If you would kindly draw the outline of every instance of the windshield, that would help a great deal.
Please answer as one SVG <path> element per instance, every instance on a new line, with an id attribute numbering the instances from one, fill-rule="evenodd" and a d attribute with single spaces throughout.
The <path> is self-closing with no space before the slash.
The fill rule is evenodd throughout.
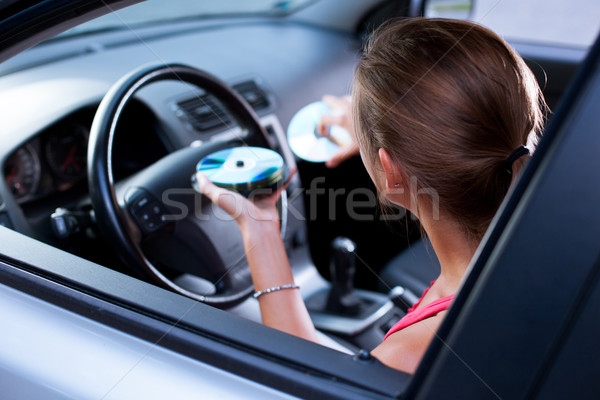
<path id="1" fill-rule="evenodd" d="M 308 4 L 317 0 L 222 0 L 216 1 L 200 0 L 149 0 L 135 6 L 126 8 L 85 23 L 63 33 L 58 37 L 63 37 L 84 34 L 97 31 L 132 28 L 138 26 L 187 19 L 210 18 L 226 16 L 250 16 L 257 15 L 284 16 L 292 13 Z"/>

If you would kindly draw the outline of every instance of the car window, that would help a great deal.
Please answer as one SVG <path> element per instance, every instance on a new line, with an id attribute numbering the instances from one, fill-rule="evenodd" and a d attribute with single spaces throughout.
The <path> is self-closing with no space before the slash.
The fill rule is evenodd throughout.
<path id="1" fill-rule="evenodd" d="M 556 0 L 475 0 L 473 12 L 471 19 L 492 29 L 508 40 L 515 40 L 545 44 L 587 48 L 592 45 L 600 29 L 600 0 L 576 0 L 572 1 Z"/>

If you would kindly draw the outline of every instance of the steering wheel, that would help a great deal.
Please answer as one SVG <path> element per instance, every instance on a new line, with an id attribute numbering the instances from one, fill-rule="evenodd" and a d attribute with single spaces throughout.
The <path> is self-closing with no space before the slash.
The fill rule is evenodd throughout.
<path id="1" fill-rule="evenodd" d="M 141 276 L 163 287 L 203 302 L 222 307 L 228 307 L 245 299 L 254 290 L 246 260 L 241 235 L 233 219 L 227 216 L 206 198 L 193 190 L 190 182 L 197 162 L 210 153 L 229 147 L 244 145 L 269 147 L 267 134 L 254 111 L 240 95 L 219 79 L 207 73 L 188 66 L 175 64 L 167 65 L 143 66 L 128 74 L 115 83 L 100 103 L 91 128 L 88 153 L 88 174 L 90 195 L 99 230 L 114 248 L 124 262 Z M 215 96 L 224 106 L 242 129 L 239 139 L 211 142 L 177 150 L 115 185 L 111 165 L 115 131 L 122 113 L 128 103 L 141 88 L 155 81 L 176 80 L 193 85 Z M 140 142 L 140 152 L 145 150 Z"/>

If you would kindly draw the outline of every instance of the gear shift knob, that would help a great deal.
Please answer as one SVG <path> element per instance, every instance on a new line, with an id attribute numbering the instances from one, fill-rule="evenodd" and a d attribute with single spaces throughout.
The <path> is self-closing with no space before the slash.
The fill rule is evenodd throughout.
<path id="1" fill-rule="evenodd" d="M 353 289 L 353 281 L 356 270 L 356 257 L 354 253 L 356 246 L 350 239 L 342 237 L 336 237 L 332 243 L 332 251 L 330 267 L 330 271 L 332 284 L 337 288 L 339 296 L 344 296 L 350 294 Z"/>
<path id="2" fill-rule="evenodd" d="M 360 305 L 359 299 L 353 293 L 354 287 L 353 282 L 356 269 L 356 256 L 354 252 L 356 248 L 355 243 L 348 238 L 338 237 L 332 242 L 332 251 L 330 267 L 331 279 L 331 288 L 327 303 L 327 311 L 348 315 L 357 313 Z"/>

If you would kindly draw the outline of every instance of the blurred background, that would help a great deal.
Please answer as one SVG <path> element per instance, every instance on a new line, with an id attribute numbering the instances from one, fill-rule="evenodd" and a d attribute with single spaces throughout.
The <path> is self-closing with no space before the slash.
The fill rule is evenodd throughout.
<path id="1" fill-rule="evenodd" d="M 591 46 L 600 31 L 600 0 L 475 0 L 475 5 L 471 19 L 490 28 L 501 35 L 506 39 L 515 39 L 539 43 L 563 45 L 584 48 Z"/>

